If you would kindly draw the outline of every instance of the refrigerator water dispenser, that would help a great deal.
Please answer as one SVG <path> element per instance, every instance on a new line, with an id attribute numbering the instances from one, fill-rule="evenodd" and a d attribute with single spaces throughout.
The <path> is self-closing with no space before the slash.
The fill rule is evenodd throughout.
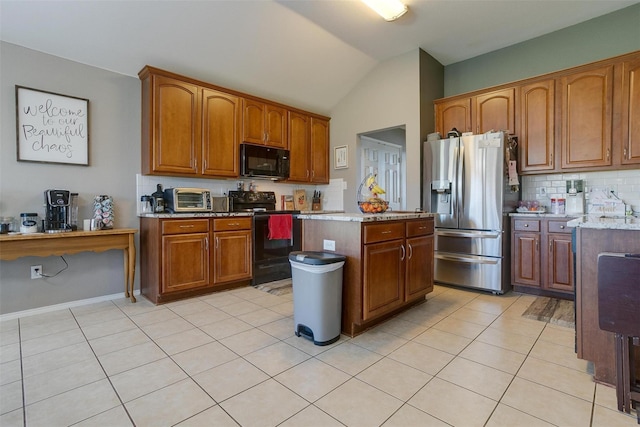
<path id="1" fill-rule="evenodd" d="M 451 205 L 451 182 L 444 180 L 439 180 L 437 181 L 433 181 L 431 185 L 431 197 L 432 199 L 431 206 L 436 208 L 435 212 L 439 214 L 452 214 Z"/>

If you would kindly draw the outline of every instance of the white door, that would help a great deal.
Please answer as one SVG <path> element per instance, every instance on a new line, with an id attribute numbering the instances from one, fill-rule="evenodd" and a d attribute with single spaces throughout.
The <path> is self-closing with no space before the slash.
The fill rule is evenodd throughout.
<path id="1" fill-rule="evenodd" d="M 402 210 L 401 190 L 402 192 L 402 156 L 403 152 L 401 146 L 389 143 L 384 143 L 362 136 L 361 139 L 361 180 L 370 174 L 377 175 L 377 184 L 384 189 L 386 193 L 380 197 L 389 202 L 389 206 L 391 210 Z"/>

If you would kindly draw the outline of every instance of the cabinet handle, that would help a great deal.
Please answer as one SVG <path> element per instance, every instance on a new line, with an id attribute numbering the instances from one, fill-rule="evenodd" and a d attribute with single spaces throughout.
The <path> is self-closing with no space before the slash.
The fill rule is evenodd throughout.
<path id="1" fill-rule="evenodd" d="M 625 147 L 623 151 L 623 158 L 626 159 L 627 159 L 627 148 Z"/>
<path id="2" fill-rule="evenodd" d="M 553 153 L 550 153 L 550 166 L 553 166 Z"/>
<path id="3" fill-rule="evenodd" d="M 610 148 L 607 148 L 606 159 L 607 160 L 611 159 L 610 158 Z"/>
<path id="4" fill-rule="evenodd" d="M 529 224 L 525 223 L 524 226 L 525 228 L 529 227 Z"/>
<path id="5" fill-rule="evenodd" d="M 306 173 L 306 177 L 309 178 L 309 170 L 307 170 Z"/>
<path id="6" fill-rule="evenodd" d="M 550 241 L 549 244 L 549 253 L 552 253 L 553 252 L 552 245 L 552 241 Z"/>
<path id="7" fill-rule="evenodd" d="M 419 230 L 424 230 L 428 228 L 425 226 L 421 226 L 420 225 Z"/>
<path id="8" fill-rule="evenodd" d="M 215 239 L 215 248 L 218 249 L 219 247 L 219 239 L 217 236 Z"/>
<path id="9" fill-rule="evenodd" d="M 535 248 L 537 252 L 539 249 L 539 242 L 540 241 L 536 240 L 536 243 Z"/>
<path id="10" fill-rule="evenodd" d="M 205 251 L 208 251 L 209 249 L 209 238 L 207 238 L 209 237 L 205 238 Z"/>
<path id="11" fill-rule="evenodd" d="M 565 225 L 560 225 L 560 229 L 564 229 L 565 227 Z"/>
<path id="12" fill-rule="evenodd" d="M 180 228 L 194 228 L 194 225 L 180 225 Z"/>
<path id="13" fill-rule="evenodd" d="M 404 245 L 401 245 L 402 253 L 401 261 L 402 259 L 402 262 L 405 258 L 406 252 Z"/>
<path id="14" fill-rule="evenodd" d="M 412 247 L 413 246 L 409 243 L 408 242 L 409 254 L 408 259 L 411 259 L 412 257 L 413 252 Z"/>
<path id="15" fill-rule="evenodd" d="M 386 231 L 382 231 L 381 234 L 390 234 L 391 232 L 391 230 L 384 230 Z"/>

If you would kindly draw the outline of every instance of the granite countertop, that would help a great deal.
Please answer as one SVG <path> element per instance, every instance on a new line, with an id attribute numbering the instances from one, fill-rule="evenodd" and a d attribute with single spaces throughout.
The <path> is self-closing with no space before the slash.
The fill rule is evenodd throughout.
<path id="1" fill-rule="evenodd" d="M 640 230 L 640 218 L 633 216 L 604 216 L 600 214 L 596 214 L 594 215 L 585 215 L 567 222 L 567 226 L 580 228 L 603 229 Z"/>
<path id="2" fill-rule="evenodd" d="M 298 219 L 311 220 L 346 221 L 351 222 L 365 222 L 384 221 L 410 219 L 429 218 L 434 216 L 434 213 L 418 212 L 411 212 L 405 211 L 397 212 L 389 211 L 385 213 L 375 214 L 349 213 L 309 214 L 302 214 L 298 215 Z"/>
<path id="3" fill-rule="evenodd" d="M 582 215 L 578 214 L 555 214 L 547 212 L 538 212 L 533 211 L 529 212 L 521 212 L 523 213 L 515 212 L 509 213 L 509 216 L 512 217 L 545 218 L 575 218 Z"/>
<path id="4" fill-rule="evenodd" d="M 227 217 L 247 217 L 253 216 L 253 212 L 203 212 L 195 213 L 163 213 L 141 214 L 137 215 L 142 218 L 194 218 Z"/>

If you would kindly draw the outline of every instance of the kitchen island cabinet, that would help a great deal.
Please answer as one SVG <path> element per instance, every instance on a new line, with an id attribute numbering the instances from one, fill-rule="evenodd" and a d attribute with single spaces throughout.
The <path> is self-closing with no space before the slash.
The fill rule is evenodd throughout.
<path id="1" fill-rule="evenodd" d="M 624 253 L 640 253 L 640 218 L 631 217 L 607 218 L 596 216 L 585 216 L 572 221 L 567 225 L 577 227 L 576 241 L 577 245 L 576 304 L 576 318 L 577 352 L 578 358 L 594 362 L 594 377 L 595 381 L 612 385 L 616 385 L 616 374 L 614 334 L 600 329 L 599 324 L 598 297 L 598 255 L 603 252 Z M 640 354 L 636 351 L 636 378 L 640 381 Z"/>
<path id="2" fill-rule="evenodd" d="M 248 285 L 252 277 L 252 221 L 250 217 L 231 216 L 224 218 L 217 218 L 203 214 L 198 216 L 167 214 L 140 217 L 140 262 L 141 276 L 140 285 L 141 293 L 152 302 L 157 304 L 229 288 Z"/>
<path id="3" fill-rule="evenodd" d="M 343 291 L 342 332 L 350 336 L 354 336 L 415 304 L 425 301 L 425 295 L 433 290 L 434 222 L 432 215 L 423 213 L 407 214 L 394 213 L 373 215 L 349 214 L 299 215 L 303 221 L 303 251 L 323 251 L 326 244 L 335 244 L 335 252 L 347 257 L 344 268 Z"/>

